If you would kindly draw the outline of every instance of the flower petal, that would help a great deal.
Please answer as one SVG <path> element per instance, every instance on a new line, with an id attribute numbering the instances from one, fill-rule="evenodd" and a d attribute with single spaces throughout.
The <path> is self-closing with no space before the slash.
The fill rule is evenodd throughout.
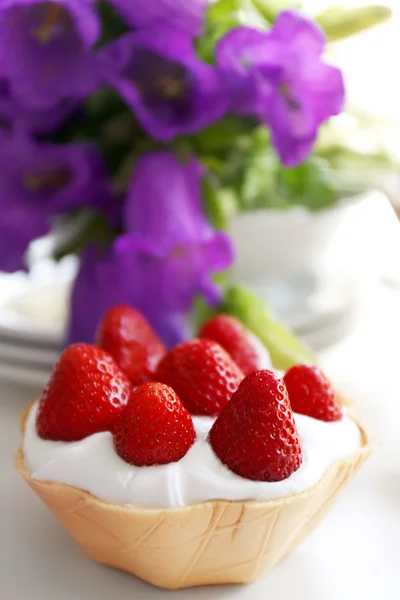
<path id="1" fill-rule="evenodd" d="M 109 184 L 105 166 L 96 148 L 87 143 L 65 144 L 53 144 L 49 142 L 37 142 L 21 134 L 7 137 L 0 146 L 0 203 L 18 205 L 28 210 L 36 210 L 48 216 L 53 215 L 82 206 L 92 205 L 102 210 L 109 193 Z M 9 197 L 3 191 L 8 190 Z"/>
<path id="2" fill-rule="evenodd" d="M 220 231 L 220 232 L 215 233 L 205 246 L 204 251 L 206 254 L 206 260 L 214 265 L 215 271 L 223 271 L 231 266 L 235 258 L 235 252 L 233 243 L 230 237 L 224 232 Z"/>
<path id="3" fill-rule="evenodd" d="M 0 75 L 8 79 L 11 87 L 12 94 L 16 101 L 30 108 L 43 109 L 52 107 L 64 98 L 81 98 L 92 92 L 101 83 L 100 64 L 95 54 L 91 50 L 99 35 L 100 23 L 94 4 L 91 0 L 62 0 L 44 3 L 37 0 L 5 0 L 0 7 Z"/>
<path id="4" fill-rule="evenodd" d="M 294 167 L 305 161 L 312 152 L 314 147 L 315 141 L 314 137 L 307 139 L 298 139 L 291 136 L 288 133 L 279 131 L 279 129 L 275 129 L 271 134 L 272 144 L 280 158 L 282 163 L 286 167 Z"/>
<path id="5" fill-rule="evenodd" d="M 185 31 L 195 34 L 200 33 L 203 24 L 204 14 L 210 0 L 134 0 L 109 0 L 127 21 L 127 22 L 136 27 L 144 27 L 161 21 L 181 28 Z"/>
<path id="6" fill-rule="evenodd" d="M 304 74 L 304 82 L 313 98 L 316 117 L 319 123 L 321 123 L 333 115 L 337 115 L 343 110 L 345 94 L 345 88 L 342 71 L 335 67 L 324 63 L 314 64 L 312 70 L 307 70 Z"/>
<path id="7" fill-rule="evenodd" d="M 279 14 L 273 27 L 267 33 L 246 28 L 239 28 L 228 33 L 217 45 L 216 60 L 235 99 L 233 108 L 239 113 L 256 117 L 271 128 L 272 142 L 284 165 L 293 166 L 303 161 L 312 150 L 320 125 L 331 116 L 339 113 L 344 103 L 344 90 L 343 79 L 339 70 L 322 62 L 321 55 L 327 42 L 319 25 L 295 10 L 288 10 Z"/>
<path id="8" fill-rule="evenodd" d="M 80 269 L 76 278 L 70 301 L 69 322 L 67 328 L 66 345 L 78 342 L 84 342 L 93 343 L 97 327 L 102 317 L 109 308 L 120 303 L 129 303 L 130 298 L 126 284 L 127 279 L 121 265 L 115 260 L 110 252 L 105 253 L 99 248 L 95 246 L 89 246 L 81 258 Z"/>
<path id="9" fill-rule="evenodd" d="M 187 318 L 181 313 L 159 311 L 155 313 L 147 313 L 146 315 L 152 326 L 158 334 L 167 347 L 171 348 L 188 339 L 193 335 L 187 321 Z"/>
<path id="10" fill-rule="evenodd" d="M 217 69 L 201 61 L 196 57 L 190 35 L 181 30 L 159 25 L 133 33 L 128 33 L 104 49 L 103 56 L 105 76 L 111 86 L 115 88 L 133 110 L 141 124 L 151 136 L 160 141 L 168 141 L 180 134 L 195 132 L 216 121 L 227 111 L 229 104 L 229 97 L 225 88 L 221 74 Z"/>
<path id="11" fill-rule="evenodd" d="M 265 43 L 265 35 L 258 30 L 247 27 L 238 27 L 227 33 L 218 43 L 215 51 L 216 63 L 221 72 L 230 95 L 230 102 L 233 110 L 244 115 L 256 112 L 259 100 L 259 93 L 257 75 L 252 68 L 256 62 Z M 262 95 L 261 100 L 265 100 Z"/>
<path id="12" fill-rule="evenodd" d="M 17 205 L 12 205 L 4 206 L 4 198 L 0 200 L 0 210 L 1 214 L 0 225 L 0 270 L 6 272 L 11 273 L 20 270 L 26 270 L 25 255 L 29 245 L 33 240 L 44 235 L 49 232 L 50 226 L 45 216 L 40 212 L 32 208 L 28 210 L 23 209 Z"/>
<path id="13" fill-rule="evenodd" d="M 186 164 L 181 164 L 170 151 L 143 155 L 136 164 L 128 194 L 125 212 L 125 223 L 126 231 L 151 239 L 166 254 L 173 248 L 190 241 L 196 242 L 211 231 L 204 214 L 200 192 L 201 180 L 204 170 L 200 164 L 193 158 L 189 159 Z"/>
<path id="14" fill-rule="evenodd" d="M 283 45 L 287 44 L 293 52 L 307 55 L 320 56 L 324 50 L 326 43 L 326 37 L 322 29 L 317 22 L 310 19 L 305 16 L 299 11 L 292 9 L 281 12 L 278 16 L 271 31 L 271 40 L 276 41 Z"/>
<path id="15" fill-rule="evenodd" d="M 80 269 L 72 291 L 70 303 L 70 317 L 67 329 L 66 345 L 78 342 L 94 343 L 96 330 L 103 316 L 108 309 L 117 304 L 130 304 L 140 310 L 148 319 L 156 331 L 168 346 L 172 346 L 187 338 L 189 334 L 185 317 L 182 313 L 167 311 L 158 298 L 158 304 L 138 303 L 134 287 L 139 291 L 141 287 L 141 281 L 136 278 L 137 273 L 134 266 L 130 269 L 129 264 L 111 251 L 102 251 L 99 247 L 90 246 L 82 256 Z"/>
<path id="16" fill-rule="evenodd" d="M 153 313 L 158 305 L 171 312 L 186 312 L 191 308 L 194 297 L 206 290 L 213 302 L 216 297 L 215 287 L 208 284 L 211 274 L 229 267 L 233 259 L 233 249 L 230 239 L 225 233 L 213 231 L 205 216 L 201 195 L 201 181 L 204 169 L 193 157 L 182 165 L 170 151 L 143 155 L 136 165 L 126 203 L 125 224 L 127 233 L 116 241 L 115 250 L 126 262 L 128 272 L 132 273 L 132 296 L 138 306 L 146 305 Z"/>

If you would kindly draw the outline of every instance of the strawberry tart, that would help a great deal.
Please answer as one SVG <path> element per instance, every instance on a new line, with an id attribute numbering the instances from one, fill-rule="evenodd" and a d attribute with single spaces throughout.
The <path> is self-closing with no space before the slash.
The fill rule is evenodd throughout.
<path id="1" fill-rule="evenodd" d="M 337 397 L 329 381 L 317 366 L 295 365 L 285 373 L 276 373 L 262 344 L 234 318 L 219 314 L 204 326 L 198 337 L 167 351 L 142 315 L 130 307 L 120 306 L 109 311 L 100 326 L 95 345 L 76 344 L 63 352 L 40 399 L 27 408 L 21 418 L 23 440 L 15 462 L 20 473 L 58 518 L 87 554 L 101 563 L 128 571 L 159 587 L 174 589 L 205 584 L 244 583 L 253 581 L 294 548 L 319 521 L 372 449 L 367 434 Z"/>

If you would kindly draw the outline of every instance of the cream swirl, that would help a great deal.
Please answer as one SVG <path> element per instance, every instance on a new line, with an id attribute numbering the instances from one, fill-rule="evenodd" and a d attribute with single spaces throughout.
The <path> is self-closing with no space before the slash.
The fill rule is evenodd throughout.
<path id="1" fill-rule="evenodd" d="M 115 452 L 111 433 L 105 432 L 92 435 L 78 442 L 55 442 L 41 439 L 37 434 L 35 425 L 37 404 L 31 410 L 27 421 L 23 445 L 26 465 L 32 477 L 39 480 L 68 484 L 83 489 L 104 500 L 122 505 L 129 505 L 146 508 L 175 508 L 197 503 L 220 499 L 235 501 L 248 500 L 260 501 L 281 498 L 305 491 L 315 485 L 334 462 L 349 459 L 362 445 L 361 433 L 356 423 L 345 414 L 340 421 L 327 423 L 306 416 L 294 414 L 303 450 L 303 461 L 301 467 L 285 481 L 271 483 L 247 480 L 234 474 L 222 464 L 209 445 L 206 437 L 215 419 L 204 417 L 193 417 L 197 439 L 184 458 L 177 463 L 148 467 L 135 467 L 123 461 Z"/>

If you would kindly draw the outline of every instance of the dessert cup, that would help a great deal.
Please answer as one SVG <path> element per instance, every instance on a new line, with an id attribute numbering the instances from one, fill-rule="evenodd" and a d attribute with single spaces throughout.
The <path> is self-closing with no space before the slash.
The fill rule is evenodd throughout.
<path id="1" fill-rule="evenodd" d="M 69 485 L 40 481 L 32 478 L 26 469 L 22 447 L 17 451 L 16 467 L 24 479 L 61 522 L 69 533 L 89 556 L 100 563 L 129 572 L 158 587 L 170 589 L 216 584 L 250 583 L 267 571 L 294 548 L 320 521 L 370 453 L 373 445 L 370 436 L 357 421 L 362 434 L 362 446 L 350 459 L 333 464 L 315 486 L 301 493 L 277 500 L 235 502 L 219 500 L 171 509 L 147 509 L 116 505 L 102 500 L 81 489 Z M 23 434 L 29 406 L 21 416 L 21 428 Z"/>

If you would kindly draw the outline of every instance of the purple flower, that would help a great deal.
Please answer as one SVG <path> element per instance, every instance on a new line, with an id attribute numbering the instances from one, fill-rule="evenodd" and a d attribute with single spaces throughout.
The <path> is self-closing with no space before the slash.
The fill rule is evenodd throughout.
<path id="1" fill-rule="evenodd" d="M 221 75 L 217 69 L 200 61 L 195 54 L 190 35 L 180 30 L 162 26 L 155 26 L 135 33 L 128 33 L 105 49 L 104 57 L 108 63 L 108 81 L 121 95 L 132 108 L 141 124 L 150 135 L 160 141 L 167 141 L 180 134 L 195 132 L 218 120 L 227 110 L 229 97 L 222 83 Z"/>
<path id="2" fill-rule="evenodd" d="M 144 309 L 144 313 L 151 324 L 153 328 L 168 347 L 171 348 L 180 343 L 192 337 L 192 333 L 185 313 L 162 310 L 154 312 Z"/>
<path id="3" fill-rule="evenodd" d="M 224 74 L 234 100 L 233 108 L 241 114 L 255 115 L 270 127 L 273 144 L 285 166 L 294 166 L 303 161 L 311 152 L 321 124 L 331 116 L 337 114 L 342 110 L 344 99 L 344 84 L 340 70 L 323 62 L 321 58 L 326 42 L 323 32 L 315 22 L 309 20 L 296 11 L 284 11 L 278 17 L 273 28 L 267 33 L 250 28 L 240 27 L 229 32 L 217 45 L 216 54 L 217 63 Z"/>
<path id="4" fill-rule="evenodd" d="M 123 264 L 112 254 L 111 249 L 105 250 L 93 245 L 87 248 L 81 258 L 80 267 L 73 289 L 70 302 L 69 321 L 67 332 L 67 345 L 72 343 L 81 342 L 93 343 L 97 327 L 102 317 L 108 309 L 117 304 L 130 302 L 129 293 L 129 287 L 127 283 L 127 275 L 123 270 Z"/>
<path id="5" fill-rule="evenodd" d="M 66 345 L 78 342 L 93 343 L 98 325 L 108 309 L 117 304 L 125 303 L 134 305 L 130 275 L 125 260 L 121 260 L 119 256 L 112 252 L 111 248 L 105 250 L 95 245 L 88 247 L 81 258 L 80 269 L 73 288 L 70 303 L 69 320 L 66 337 Z M 189 337 L 184 315 L 167 311 L 160 301 L 157 312 L 151 312 L 142 307 L 141 309 L 160 336 L 172 346 Z M 140 287 L 140 282 L 135 281 L 136 285 Z"/>
<path id="6" fill-rule="evenodd" d="M 115 240 L 113 247 L 103 251 L 94 247 L 89 248 L 82 258 L 81 268 L 76 281 L 71 302 L 71 317 L 67 335 L 68 342 L 85 341 L 92 342 L 97 325 L 106 310 L 117 303 L 130 303 L 144 313 L 165 343 L 171 346 L 188 337 L 187 315 L 197 294 L 204 295 L 210 303 L 214 304 L 220 300 L 220 290 L 211 279 L 212 273 L 229 267 L 233 259 L 233 249 L 229 238 L 225 233 L 213 231 L 206 219 L 202 208 L 201 189 L 202 168 L 193 157 L 185 164 L 180 164 L 171 152 L 161 152 L 142 156 L 136 165 L 127 199 L 124 220 L 126 233 Z"/>
<path id="7" fill-rule="evenodd" d="M 125 218 L 126 235 L 116 241 L 116 251 L 126 258 L 131 267 L 130 271 L 135 293 L 135 304 L 140 307 L 145 306 L 150 313 L 156 311 L 161 305 L 171 311 L 189 311 L 196 294 L 204 295 L 212 305 L 220 300 L 220 290 L 211 279 L 212 272 L 225 270 L 233 261 L 233 249 L 229 238 L 224 232 L 215 232 L 208 223 L 202 206 L 201 187 L 203 169 L 193 157 L 185 164 L 181 164 L 171 152 L 165 152 L 143 155 L 136 165 L 126 203 Z"/>
<path id="8" fill-rule="evenodd" d="M 85 144 L 55 145 L 48 143 L 37 143 L 24 137 L 16 135 L 11 137 L 3 134 L 0 141 L 0 269 L 9 272 L 24 268 L 24 254 L 29 243 L 34 239 L 43 235 L 49 231 L 52 217 L 69 210 L 82 206 L 101 206 L 107 197 L 107 182 L 106 175 L 101 159 L 94 148 Z"/>
<path id="9" fill-rule="evenodd" d="M 75 103 L 68 101 L 60 101 L 59 104 L 49 109 L 41 110 L 30 109 L 18 103 L 18 101 L 12 97 L 10 86 L 8 80 L 0 78 L 0 122 L 5 130 L 10 131 L 15 130 L 29 132 L 34 134 L 43 135 L 53 132 L 73 111 L 75 107 Z"/>
<path id="10" fill-rule="evenodd" d="M 100 26 L 93 0 L 61 0 L 53 1 L 33 0 L 2 0 L 0 7 L 0 76 L 9 80 L 13 98 L 23 105 L 31 108 L 44 109 L 52 107 L 65 98 L 81 98 L 90 93 L 100 84 L 100 72 L 97 58 L 92 49 L 99 36 Z"/>
<path id="11" fill-rule="evenodd" d="M 142 27 L 154 24 L 160 22 L 171 24 L 176 27 L 180 27 L 185 31 L 196 34 L 200 33 L 203 25 L 204 16 L 209 0 L 109 0 L 126 20 L 129 23 L 135 27 Z"/>

